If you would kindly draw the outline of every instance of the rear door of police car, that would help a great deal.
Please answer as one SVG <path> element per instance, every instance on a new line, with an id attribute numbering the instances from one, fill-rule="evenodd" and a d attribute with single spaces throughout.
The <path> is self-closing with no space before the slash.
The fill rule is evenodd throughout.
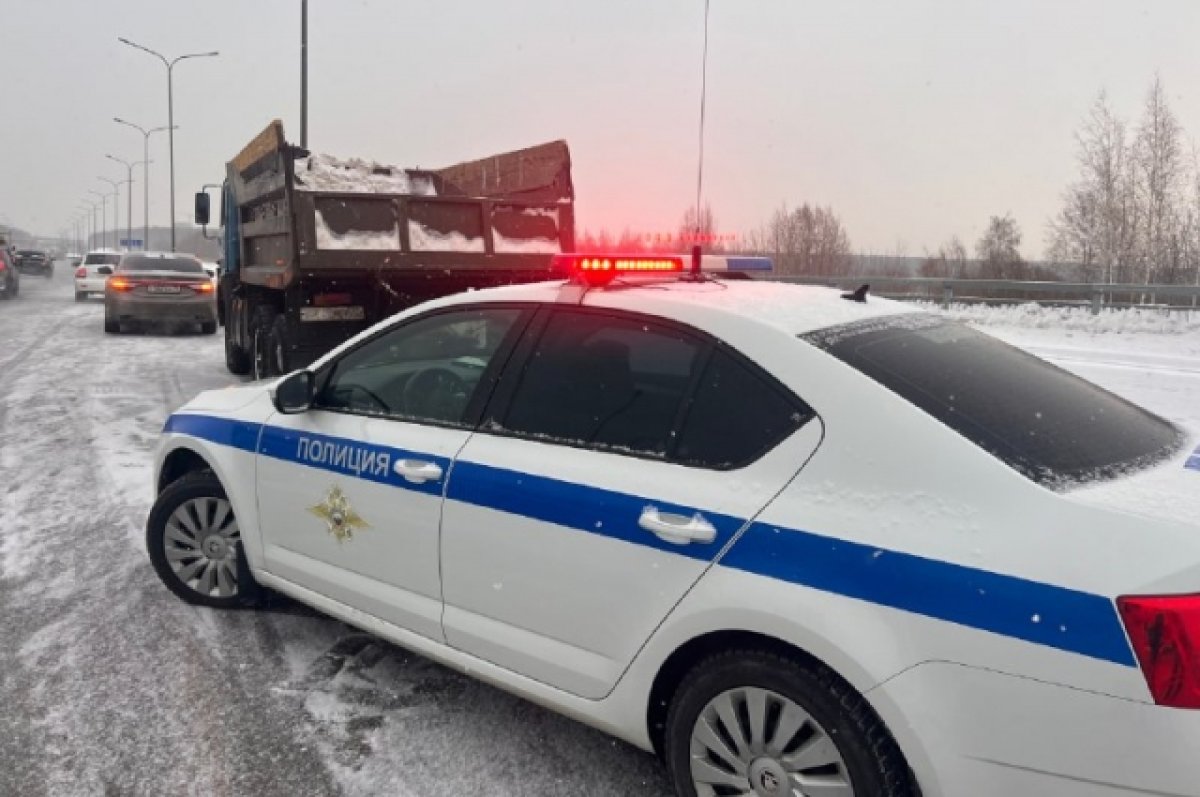
<path id="1" fill-rule="evenodd" d="M 565 305 L 545 309 L 516 349 L 478 430 L 461 450 L 448 483 L 442 522 L 442 569 L 447 643 L 540 681 L 591 699 L 607 695 L 644 641 L 735 534 L 798 472 L 820 441 L 820 425 L 806 405 L 766 373 L 705 335 L 669 322 L 624 312 Z"/>
<path id="2" fill-rule="evenodd" d="M 409 319 L 381 332 L 323 365 L 316 373 L 317 394 L 309 412 L 273 416 L 263 430 L 257 472 L 259 511 L 267 569 L 274 574 L 430 638 L 442 639 L 438 538 L 443 489 L 452 461 L 473 431 L 501 364 L 533 312 L 526 306 L 453 307 Z"/>

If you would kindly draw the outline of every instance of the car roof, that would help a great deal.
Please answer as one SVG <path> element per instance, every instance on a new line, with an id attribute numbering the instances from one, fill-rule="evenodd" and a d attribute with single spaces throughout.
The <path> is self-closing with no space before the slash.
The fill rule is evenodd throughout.
<path id="1" fill-rule="evenodd" d="M 586 290 L 581 300 L 570 284 L 560 281 L 500 287 L 458 294 L 437 302 L 448 305 L 481 302 L 515 301 L 545 303 L 561 302 L 634 311 L 697 323 L 702 316 L 736 316 L 774 327 L 790 335 L 796 335 L 856 321 L 920 311 L 906 303 L 867 296 L 866 303 L 844 300 L 841 290 L 818 286 L 798 285 L 762 280 L 729 280 L 709 279 L 702 282 L 678 280 L 656 280 Z"/>

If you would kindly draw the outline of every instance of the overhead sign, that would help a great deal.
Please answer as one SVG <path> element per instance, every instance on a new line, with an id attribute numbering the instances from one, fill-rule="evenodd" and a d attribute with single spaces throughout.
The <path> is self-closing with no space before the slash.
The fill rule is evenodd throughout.
<path id="1" fill-rule="evenodd" d="M 120 246 L 126 248 L 143 248 L 143 239 L 120 239 Z"/>

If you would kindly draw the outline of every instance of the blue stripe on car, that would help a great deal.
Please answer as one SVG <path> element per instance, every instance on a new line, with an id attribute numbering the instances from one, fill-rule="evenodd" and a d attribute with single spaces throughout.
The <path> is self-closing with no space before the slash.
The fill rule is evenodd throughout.
<path id="1" fill-rule="evenodd" d="M 744 524 L 745 520 L 706 511 L 703 517 L 716 528 L 717 533 L 713 543 L 681 546 L 663 540 L 640 529 L 638 523 L 641 513 L 650 505 L 662 512 L 690 516 L 699 510 L 657 500 L 459 460 L 454 466 L 447 490 L 448 499 L 537 520 L 703 560 L 710 560 Z"/>
<path id="2" fill-rule="evenodd" d="M 856 599 L 1132 667 L 1136 663 L 1112 601 L 1104 597 L 1031 580 L 756 522 L 721 560 L 722 565 Z"/>
<path id="3" fill-rule="evenodd" d="M 1186 468 L 1200 471 L 1200 447 L 1198 447 L 1192 454 L 1186 462 L 1184 467 Z"/>
<path id="4" fill-rule="evenodd" d="M 722 566 L 1126 666 L 1137 666 L 1112 600 L 1104 596 L 755 521 L 719 561 Z M 675 546 L 637 528 L 638 517 L 649 504 L 671 513 L 689 515 L 699 510 L 653 499 L 464 461 L 454 462 L 446 498 L 707 561 L 746 521 L 705 511 L 703 516 L 717 528 L 717 539 L 709 545 Z M 439 495 L 441 484 L 411 485 L 390 472 L 382 478 L 301 460 L 297 453 L 299 437 L 388 454 L 392 460 L 409 457 L 436 461 L 446 470 L 450 460 L 352 440 L 206 416 L 181 414 L 170 417 L 163 431 L 185 434 L 239 449 L 404 488 Z"/>

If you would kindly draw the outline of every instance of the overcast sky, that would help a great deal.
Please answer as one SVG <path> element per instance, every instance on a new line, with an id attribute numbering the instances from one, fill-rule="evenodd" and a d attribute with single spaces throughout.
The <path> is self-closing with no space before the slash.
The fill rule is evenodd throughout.
<path id="1" fill-rule="evenodd" d="M 809 201 L 834 207 L 858 251 L 923 253 L 956 233 L 972 246 L 991 214 L 1013 213 L 1025 234 L 1025 255 L 1038 257 L 1061 193 L 1075 173 L 1073 133 L 1101 88 L 1123 115 L 1134 119 L 1156 70 L 1188 135 L 1200 137 L 1200 2 L 1189 0 L 712 0 L 705 188 L 722 232 L 740 233 L 760 224 L 776 207 Z M 310 148 L 407 166 L 434 167 L 560 137 L 572 147 L 580 227 L 672 232 L 695 192 L 703 0 L 479 0 L 310 0 Z M 166 123 L 166 69 L 154 58 L 117 42 L 121 35 L 169 55 L 217 49 L 220 57 L 182 62 L 175 75 L 177 218 L 189 218 L 193 190 L 223 178 L 223 164 L 273 117 L 282 118 L 290 139 L 299 140 L 299 0 L 0 0 L 0 94 L 5 112 L 0 130 L 0 220 L 47 234 L 64 228 L 89 190 L 108 189 L 96 176 L 124 177 L 124 168 L 103 156 L 141 159 L 142 137 L 110 120 L 115 114 L 148 127 Z M 151 139 L 151 223 L 167 223 L 167 140 Z M 134 220 L 141 223 L 141 174 L 136 173 Z"/>

